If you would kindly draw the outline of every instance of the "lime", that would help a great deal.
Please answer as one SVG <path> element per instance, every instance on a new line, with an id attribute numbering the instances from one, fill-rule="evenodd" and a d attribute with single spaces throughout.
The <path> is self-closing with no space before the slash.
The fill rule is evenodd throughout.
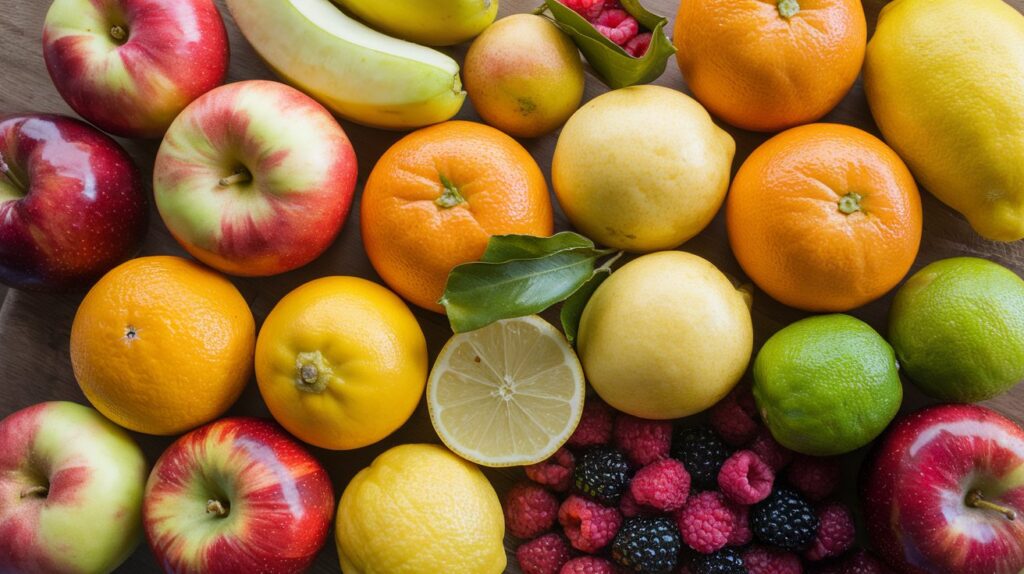
<path id="1" fill-rule="evenodd" d="M 539 317 L 529 316 L 499 321 L 483 328 L 453 336 L 442 349 L 430 374 L 427 387 L 427 402 L 432 423 L 440 438 L 452 451 L 470 461 L 493 467 L 532 464 L 548 458 L 567 441 L 579 423 L 584 402 L 585 382 L 582 368 L 574 352 L 560 331 Z"/>
<path id="2" fill-rule="evenodd" d="M 894 351 L 884 339 L 866 323 L 848 315 L 834 314 L 807 318 L 792 324 L 773 335 L 763 346 L 755 359 L 753 392 L 763 419 L 777 441 L 788 448 L 808 455 L 823 456 L 842 454 L 865 445 L 878 436 L 895 416 L 902 401 L 902 390 Z"/>
<path id="3" fill-rule="evenodd" d="M 897 293 L 890 312 L 889 336 L 905 373 L 926 394 L 945 401 L 974 402 L 989 399 L 1008 390 L 1024 378 L 1024 281 L 1013 272 L 999 264 L 979 258 L 959 257 L 934 262 L 914 274 Z"/>

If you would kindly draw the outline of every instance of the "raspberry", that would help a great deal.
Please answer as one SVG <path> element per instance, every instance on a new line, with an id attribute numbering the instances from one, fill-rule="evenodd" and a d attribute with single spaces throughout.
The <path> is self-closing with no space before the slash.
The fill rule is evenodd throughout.
<path id="1" fill-rule="evenodd" d="M 636 473 L 630 485 L 630 492 L 637 503 L 641 505 L 645 505 L 665 512 L 672 512 L 683 507 L 689 494 L 690 478 L 682 463 L 674 459 L 665 459 L 648 465 Z"/>
<path id="2" fill-rule="evenodd" d="M 745 505 L 751 505 L 761 501 L 770 495 L 774 481 L 774 473 L 772 469 L 751 451 L 744 450 L 734 453 L 723 465 L 718 475 L 718 484 L 723 494 L 736 504 Z"/>
<path id="3" fill-rule="evenodd" d="M 590 556 L 582 556 L 571 560 L 562 567 L 560 574 L 616 574 L 616 570 L 613 564 L 602 558 Z"/>
<path id="4" fill-rule="evenodd" d="M 839 503 L 832 503 L 818 509 L 817 516 L 820 524 L 815 538 L 810 547 L 804 554 L 805 559 L 812 561 L 817 561 L 843 554 L 853 546 L 856 534 L 855 526 L 852 515 L 844 505 Z"/>
<path id="5" fill-rule="evenodd" d="M 636 58 L 640 58 L 646 54 L 652 41 L 652 33 L 648 32 L 644 32 L 639 34 L 628 42 L 626 44 L 623 48 L 627 53 Z"/>
<path id="6" fill-rule="evenodd" d="M 562 4 L 576 12 L 585 19 L 589 21 L 595 20 L 601 13 L 605 6 L 605 0 L 560 0 Z"/>
<path id="7" fill-rule="evenodd" d="M 589 397 L 586 401 L 580 422 L 576 429 L 567 442 L 568 446 L 578 448 L 608 444 L 611 440 L 614 417 L 612 409 L 599 399 Z"/>
<path id="8" fill-rule="evenodd" d="M 511 488 L 506 496 L 505 511 L 506 522 L 510 533 L 518 538 L 531 539 L 551 529 L 556 520 L 558 512 L 558 501 L 554 495 L 539 485 L 524 482 L 517 484 Z"/>
<path id="9" fill-rule="evenodd" d="M 727 444 L 734 446 L 746 444 L 756 437 L 761 426 L 758 411 L 749 385 L 738 385 L 722 400 L 712 407 L 710 414 L 710 425 Z"/>
<path id="10" fill-rule="evenodd" d="M 639 573 L 667 574 L 676 568 L 681 547 L 679 532 L 671 520 L 663 517 L 657 518 L 635 518 L 627 520 L 617 535 L 612 545 L 612 559 L 618 564 Z"/>
<path id="11" fill-rule="evenodd" d="M 747 574 L 744 561 L 739 552 L 733 549 L 724 549 L 709 555 L 699 556 L 694 559 L 693 568 L 694 574 Z"/>
<path id="12" fill-rule="evenodd" d="M 750 543 L 753 538 L 753 534 L 749 524 L 749 507 L 745 506 L 733 506 L 734 514 L 735 518 L 732 531 L 727 542 L 727 546 L 744 546 Z"/>
<path id="13" fill-rule="evenodd" d="M 624 517 L 629 518 L 640 516 L 649 516 L 658 512 L 653 508 L 639 504 L 634 497 L 631 490 L 627 489 L 623 494 L 620 500 L 619 507 L 620 512 Z"/>
<path id="14" fill-rule="evenodd" d="M 571 452 L 564 448 L 560 448 L 552 457 L 545 461 L 524 467 L 526 474 L 531 480 L 556 492 L 567 492 L 572 484 L 574 468 L 574 458 Z"/>
<path id="15" fill-rule="evenodd" d="M 617 418 L 614 429 L 614 443 L 637 468 L 645 466 L 668 457 L 672 439 L 672 423 L 667 421 L 656 421 L 639 418 L 624 414 L 620 414 Z"/>
<path id="16" fill-rule="evenodd" d="M 790 484 L 812 501 L 821 501 L 833 493 L 838 486 L 841 476 L 841 468 L 838 458 L 826 458 L 797 455 L 786 471 L 786 478 Z"/>
<path id="17" fill-rule="evenodd" d="M 635 18 L 630 15 L 625 10 L 617 9 L 604 9 L 592 22 L 597 31 L 616 44 L 623 46 L 638 35 L 639 25 Z"/>
<path id="18" fill-rule="evenodd" d="M 516 553 L 516 558 L 523 574 L 559 574 L 560 569 L 570 558 L 569 550 L 564 540 L 559 534 L 550 533 L 518 546 Z"/>
<path id="19" fill-rule="evenodd" d="M 890 574 L 893 572 L 879 560 L 864 550 L 859 550 L 831 563 L 816 572 L 819 574 Z"/>
<path id="20" fill-rule="evenodd" d="M 594 553 L 600 550 L 612 541 L 619 529 L 622 519 L 617 509 L 605 507 L 598 503 L 576 495 L 570 495 L 562 504 L 558 512 L 558 520 L 563 527 L 565 534 L 574 548 L 589 553 Z"/>
<path id="21" fill-rule="evenodd" d="M 625 456 L 619 451 L 610 447 L 599 446 L 588 449 L 582 456 L 573 473 L 573 480 L 577 490 L 605 504 L 612 505 L 617 503 L 622 494 L 628 487 L 630 468 Z"/>
<path id="22" fill-rule="evenodd" d="M 819 525 L 818 519 L 805 499 L 794 491 L 782 488 L 775 491 L 766 499 L 753 507 L 750 518 L 752 529 L 756 538 L 765 543 L 789 550 L 802 550 L 808 547 L 815 538 Z"/>
<path id="23" fill-rule="evenodd" d="M 722 442 L 721 438 L 708 427 L 697 427 L 679 429 L 673 438 L 671 453 L 672 457 L 682 461 L 690 474 L 692 484 L 697 488 L 705 490 L 712 490 L 717 488 L 717 477 L 722 465 L 731 454 L 731 450 Z"/>
<path id="24" fill-rule="evenodd" d="M 693 549 L 704 554 L 710 554 L 726 546 L 736 521 L 735 512 L 719 491 L 704 491 L 692 497 L 689 502 L 675 517 L 684 542 Z"/>
<path id="25" fill-rule="evenodd" d="M 794 455 L 793 451 L 789 450 L 778 443 L 767 428 L 762 427 L 758 434 L 752 442 L 747 448 L 756 454 L 769 466 L 778 473 L 790 463 Z"/>
<path id="26" fill-rule="evenodd" d="M 794 553 L 779 549 L 760 545 L 755 545 L 742 552 L 743 560 L 749 574 L 802 574 L 803 570 L 800 558 Z"/>

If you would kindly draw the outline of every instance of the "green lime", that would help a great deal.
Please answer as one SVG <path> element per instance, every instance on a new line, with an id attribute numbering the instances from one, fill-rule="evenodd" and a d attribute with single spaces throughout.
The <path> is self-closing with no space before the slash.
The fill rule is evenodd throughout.
<path id="1" fill-rule="evenodd" d="M 827 456 L 845 453 L 865 445 L 878 436 L 895 416 L 902 402 L 902 389 L 894 351 L 882 337 L 866 323 L 848 315 L 835 314 L 807 318 L 787 326 L 769 338 L 756 357 L 753 369 L 754 381 L 753 392 L 763 419 L 777 441 L 792 450 L 813 456 Z"/>
<path id="2" fill-rule="evenodd" d="M 974 402 L 989 399 L 1008 390 L 1024 378 L 1024 281 L 1010 270 L 998 264 L 979 258 L 959 257 L 932 262 L 912 276 L 897 292 L 890 313 L 889 336 L 905 373 L 926 394 L 945 401 Z"/>

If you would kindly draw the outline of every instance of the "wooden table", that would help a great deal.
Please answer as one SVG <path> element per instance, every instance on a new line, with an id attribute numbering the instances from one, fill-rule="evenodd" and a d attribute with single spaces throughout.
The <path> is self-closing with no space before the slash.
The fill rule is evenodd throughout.
<path id="1" fill-rule="evenodd" d="M 0 289 L 0 417 L 37 402 L 61 399 L 87 403 L 72 375 L 68 352 L 70 325 L 82 294 L 52 295 L 10 291 L 5 297 Z M 48 1 L 2 0 L 0 27 L 0 63 L 5 74 L 0 84 L 0 112 L 29 111 L 72 113 L 53 88 L 45 69 L 41 51 L 41 32 Z M 272 278 L 235 280 L 259 322 L 285 293 L 309 280 L 326 275 L 357 275 L 379 281 L 362 248 L 356 204 L 344 229 L 335 244 L 315 262 L 299 270 Z M 914 270 L 935 260 L 964 254 L 992 259 L 1024 275 L 1024 241 L 1008 244 L 987 242 L 974 233 L 963 218 L 924 192 L 924 237 Z M 406 442 L 439 442 L 430 425 L 425 404 L 421 403 L 411 420 L 391 437 L 374 446 L 350 452 L 334 452 L 312 449 L 331 473 L 338 496 L 352 476 L 386 448 Z M 744 276 L 729 249 L 721 212 L 707 229 L 681 248 L 708 258 L 728 274 Z M 229 81 L 273 77 L 239 33 L 222 1 L 216 0 L 230 33 L 232 58 Z M 345 123 L 344 127 L 358 150 L 361 184 L 383 151 L 402 135 Z M 806 315 L 775 302 L 763 294 L 756 294 L 753 312 L 758 344 L 779 328 Z M 851 124 L 877 134 L 859 82 L 825 121 Z M 426 335 L 432 359 L 451 334 L 444 317 L 417 309 L 416 314 Z M 154 210 L 144 254 L 185 254 L 168 233 Z M 158 141 L 123 141 L 149 181 Z M 987 404 L 1019 421 L 1024 417 L 1024 385 Z M 253 382 L 228 414 L 269 415 Z M 883 329 L 892 295 L 852 312 L 878 329 Z M 552 135 L 523 143 L 548 173 L 556 137 Z M 735 169 L 766 136 L 729 128 L 737 142 Z M 158 566 L 144 545 L 119 570 L 125 572 L 158 572 Z M 332 538 L 320 553 L 313 572 L 338 572 L 338 563 Z M 136 435 L 152 463 L 172 439 Z M 500 493 L 522 476 L 521 470 L 486 471 Z M 501 15 L 532 10 L 541 0 L 501 0 Z M 657 83 L 687 91 L 674 60 Z M 647 0 L 646 5 L 657 13 L 673 15 L 679 0 Z M 908 383 L 904 409 L 914 409 L 928 402 Z M 870 31 L 885 0 L 864 0 Z M 607 89 L 591 75 L 587 75 L 587 99 Z M 479 120 L 468 101 L 458 118 Z M 519 572 L 512 554 L 515 542 L 509 539 L 509 572 Z M 559 211 L 556 219 L 559 230 L 569 227 Z M 848 465 L 855 470 L 860 456 L 851 455 Z M 1008 0 L 1019 10 L 1024 11 L 1024 0 Z M 457 58 L 465 54 L 465 45 L 451 51 Z M 854 471 L 846 474 L 851 487 Z"/>

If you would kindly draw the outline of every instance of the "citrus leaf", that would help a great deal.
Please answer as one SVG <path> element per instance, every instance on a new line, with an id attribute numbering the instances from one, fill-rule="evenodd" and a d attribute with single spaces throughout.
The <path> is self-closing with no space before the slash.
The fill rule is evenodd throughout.
<path id="1" fill-rule="evenodd" d="M 504 235 L 494 236 L 489 240 L 488 245 L 480 261 L 484 262 L 497 263 L 518 259 L 528 259 L 542 257 L 564 249 L 577 248 L 594 248 L 594 243 L 586 237 L 566 230 L 549 237 L 538 237 L 527 235 Z"/>
<path id="2" fill-rule="evenodd" d="M 565 336 L 571 345 L 575 345 L 580 321 L 584 308 L 596 290 L 611 274 L 611 268 L 603 267 L 594 271 L 591 277 L 568 298 L 564 301 L 560 313 L 560 318 Z"/>
<path id="3" fill-rule="evenodd" d="M 577 13 L 557 0 L 545 0 L 545 4 L 550 11 L 556 24 L 573 40 L 593 69 L 608 86 L 614 89 L 652 82 L 662 75 L 669 59 L 676 50 L 664 29 L 668 22 L 666 18 L 650 12 L 643 7 L 638 0 L 622 0 L 623 9 L 635 18 L 643 28 L 652 32 L 652 41 L 646 53 L 638 58 L 633 57 L 622 48 L 604 36 L 589 22 Z"/>

